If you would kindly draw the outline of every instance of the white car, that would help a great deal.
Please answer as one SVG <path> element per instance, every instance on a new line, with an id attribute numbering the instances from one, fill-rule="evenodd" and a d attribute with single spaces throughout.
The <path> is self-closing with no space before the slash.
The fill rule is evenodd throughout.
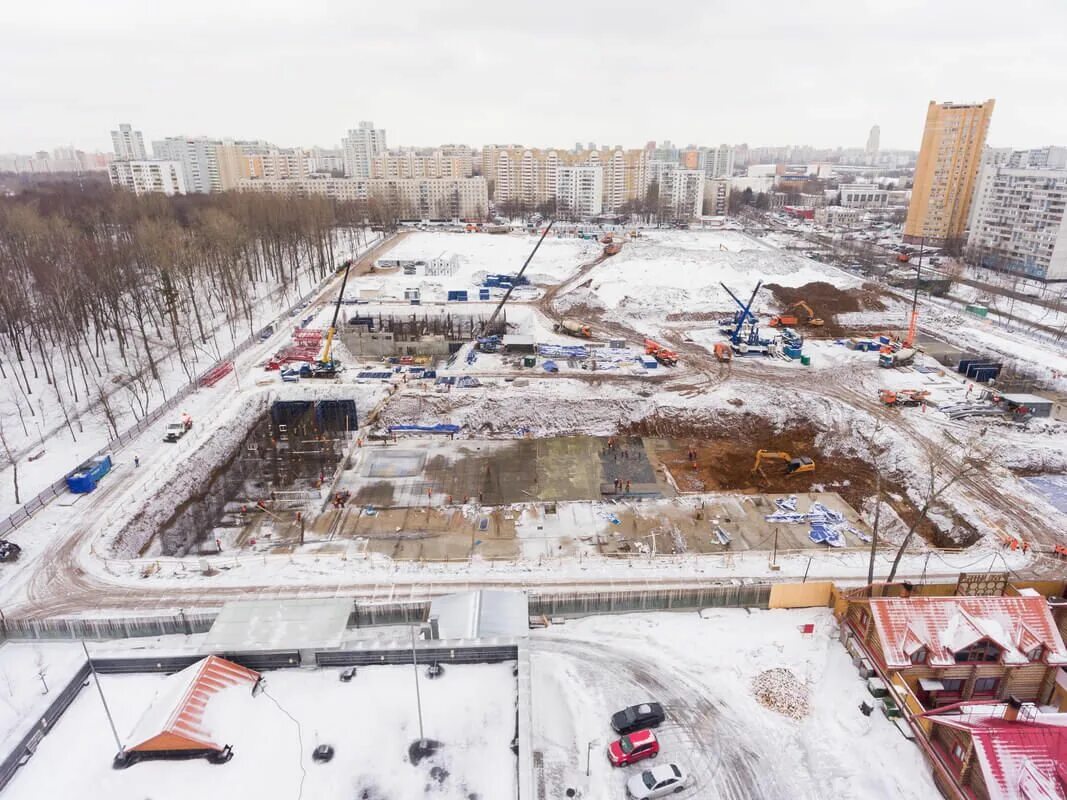
<path id="1" fill-rule="evenodd" d="M 663 797 L 673 793 L 682 791 L 688 780 L 688 774 L 674 763 L 670 763 L 645 770 L 629 779 L 627 783 L 627 789 L 629 796 L 635 800 L 650 800 Z"/>

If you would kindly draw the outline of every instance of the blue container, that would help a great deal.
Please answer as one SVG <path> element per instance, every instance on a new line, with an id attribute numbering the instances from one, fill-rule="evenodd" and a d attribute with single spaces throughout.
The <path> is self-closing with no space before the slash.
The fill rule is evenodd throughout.
<path id="1" fill-rule="evenodd" d="M 490 290 L 484 288 L 479 290 L 479 300 L 490 300 Z"/>
<path id="2" fill-rule="evenodd" d="M 798 359 L 802 356 L 802 351 L 800 347 L 790 347 L 788 346 L 783 349 L 784 354 L 791 359 Z"/>
<path id="3" fill-rule="evenodd" d="M 68 488 L 72 493 L 88 493 L 94 490 L 100 479 L 110 471 L 112 464 L 110 454 L 89 460 L 83 464 L 74 472 L 67 476 L 66 480 Z"/>

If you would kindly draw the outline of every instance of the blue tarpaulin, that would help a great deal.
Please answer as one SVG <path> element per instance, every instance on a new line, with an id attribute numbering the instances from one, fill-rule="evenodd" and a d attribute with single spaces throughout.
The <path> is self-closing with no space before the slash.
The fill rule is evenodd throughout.
<path id="1" fill-rule="evenodd" d="M 584 346 L 578 345 L 555 345 L 544 344 L 537 346 L 538 354 L 545 357 L 562 358 L 586 359 L 589 355 L 588 349 Z"/>
<path id="2" fill-rule="evenodd" d="M 546 372 L 554 373 L 559 371 L 557 364 L 553 361 L 549 360 L 545 360 L 542 365 Z"/>

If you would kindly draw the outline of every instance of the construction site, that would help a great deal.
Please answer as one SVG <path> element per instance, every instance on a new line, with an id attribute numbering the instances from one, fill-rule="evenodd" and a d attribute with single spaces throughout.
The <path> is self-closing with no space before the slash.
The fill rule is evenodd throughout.
<path id="1" fill-rule="evenodd" d="M 271 580 L 274 585 L 316 580 L 378 581 L 391 570 L 448 570 L 549 578 L 594 564 L 602 575 L 680 563 L 726 575 L 748 553 L 763 561 L 745 568 L 766 575 L 779 555 L 785 570 L 821 569 L 860 574 L 872 563 L 928 566 L 929 559 L 993 550 L 1017 558 L 1052 550 L 1048 519 L 1060 513 L 1042 496 L 1040 479 L 1067 468 L 1059 437 L 1057 386 L 1033 360 L 1009 357 L 989 339 L 968 335 L 941 307 L 765 245 L 738 232 L 622 232 L 591 240 L 541 227 L 532 234 L 410 233 L 380 248 L 374 258 L 390 261 L 389 247 L 403 245 L 414 260 L 448 252 L 448 270 L 369 269 L 369 259 L 345 267 L 310 303 L 298 307 L 232 368 L 239 381 L 214 381 L 184 403 L 195 423 L 173 443 L 142 451 L 134 498 L 94 520 L 94 502 L 123 486 L 107 477 L 71 509 L 85 521 L 56 563 L 83 564 L 85 589 L 66 586 L 63 603 L 133 575 L 173 597 L 173 584 Z M 52 584 L 42 579 L 19 604 L 47 606 Z M 107 566 L 80 555 L 75 541 L 94 541 Z M 1009 511 L 999 500 L 1007 491 L 1033 500 Z M 1025 386 L 1008 382 L 1024 372 L 1032 376 Z"/>

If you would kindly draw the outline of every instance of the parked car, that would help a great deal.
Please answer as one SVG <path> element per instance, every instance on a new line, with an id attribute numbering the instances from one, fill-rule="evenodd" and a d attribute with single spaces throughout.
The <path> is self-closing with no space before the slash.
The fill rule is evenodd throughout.
<path id="1" fill-rule="evenodd" d="M 660 749 L 658 740 L 653 731 L 646 729 L 642 729 L 610 743 L 607 749 L 608 757 L 613 766 L 619 767 L 630 765 L 646 758 L 655 758 L 658 754 Z"/>
<path id="2" fill-rule="evenodd" d="M 20 546 L 13 542 L 6 540 L 0 540 L 0 562 L 9 562 L 17 560 L 21 552 Z"/>
<path id="3" fill-rule="evenodd" d="M 671 763 L 645 770 L 629 779 L 627 783 L 627 789 L 629 796 L 635 800 L 652 800 L 682 791 L 687 783 L 689 775 L 676 764 Z"/>
<path id="4" fill-rule="evenodd" d="M 611 717 L 611 725 L 614 731 L 620 735 L 632 733 L 638 730 L 656 727 L 665 720 L 665 713 L 662 705 L 656 702 L 650 702 L 632 706 L 617 712 Z"/>

